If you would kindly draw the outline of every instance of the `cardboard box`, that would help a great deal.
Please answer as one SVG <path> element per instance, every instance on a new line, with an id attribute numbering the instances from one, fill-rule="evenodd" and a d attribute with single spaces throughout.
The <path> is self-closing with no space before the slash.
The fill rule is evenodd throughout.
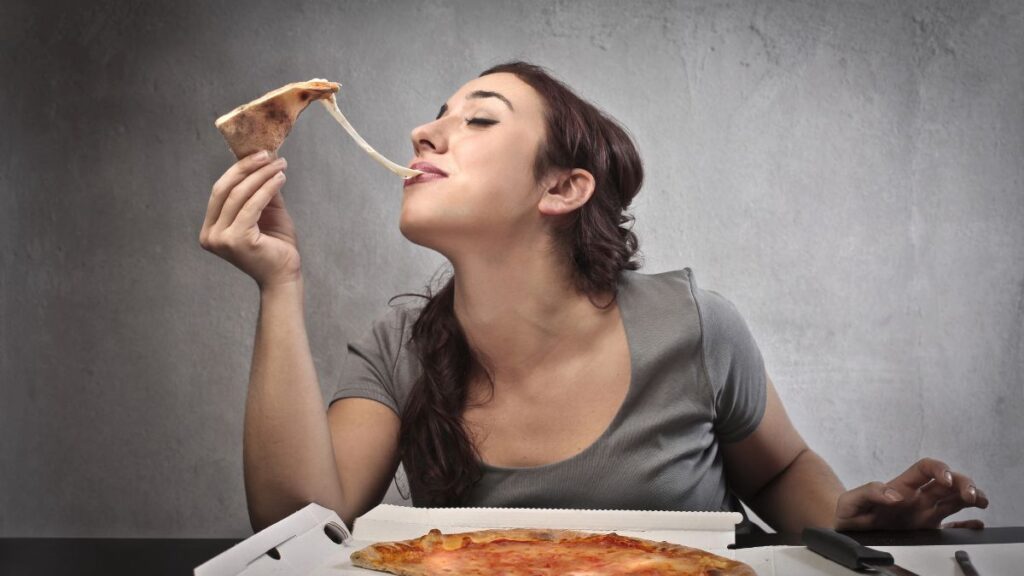
<path id="1" fill-rule="evenodd" d="M 334 512 L 315 504 L 311 505 L 267 528 L 195 569 L 195 576 L 261 576 L 275 574 L 291 574 L 309 576 L 336 576 L 381 574 L 352 566 L 349 557 L 352 552 L 375 542 L 418 538 L 434 527 L 448 533 L 497 528 L 556 528 L 600 532 L 616 532 L 623 535 L 677 543 L 706 549 L 731 558 L 734 553 L 726 548 L 735 542 L 735 525 L 743 519 L 737 512 L 624 511 L 547 509 L 467 508 L 416 508 L 382 504 L 356 520 L 351 535 Z"/>
<path id="2" fill-rule="evenodd" d="M 492 528 L 560 528 L 599 532 L 610 532 L 702 548 L 747 563 L 761 576 L 844 576 L 857 574 L 825 559 L 802 547 L 767 547 L 733 550 L 726 549 L 734 540 L 734 526 L 742 519 L 739 513 L 475 508 L 433 509 L 381 505 L 357 520 L 351 534 L 334 512 L 314 503 L 267 528 L 196 568 L 194 576 L 257 576 L 280 575 L 309 576 L 367 576 L 381 573 L 353 567 L 348 559 L 351 553 L 374 542 L 416 538 L 436 527 L 447 533 Z M 1021 560 L 1024 556 L 1024 543 L 962 546 L 877 547 L 892 554 L 899 565 L 923 575 L 962 576 L 952 557 L 956 549 L 967 549 L 980 573 L 989 576 L 1019 574 Z"/>

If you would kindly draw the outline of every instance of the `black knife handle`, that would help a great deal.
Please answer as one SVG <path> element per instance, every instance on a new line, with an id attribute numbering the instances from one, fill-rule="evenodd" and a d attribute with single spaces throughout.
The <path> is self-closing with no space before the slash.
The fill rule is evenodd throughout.
<path id="1" fill-rule="evenodd" d="M 805 528 L 802 534 L 802 541 L 812 551 L 850 569 L 859 569 L 869 565 L 884 566 L 894 565 L 894 560 L 891 554 L 862 546 L 854 539 L 829 529 L 815 528 Z"/>

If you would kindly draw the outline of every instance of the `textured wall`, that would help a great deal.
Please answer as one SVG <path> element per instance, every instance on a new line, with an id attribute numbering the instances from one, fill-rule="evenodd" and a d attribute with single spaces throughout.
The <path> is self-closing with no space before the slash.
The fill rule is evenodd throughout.
<path id="1" fill-rule="evenodd" d="M 798 428 L 850 486 L 891 476 L 922 455 L 935 455 L 973 474 L 995 505 L 977 516 L 993 524 L 1024 524 L 1024 427 L 1024 141 L 1024 13 L 1019 2 L 503 2 L 255 2 L 251 3 L 31 2 L 0 5 L 0 345 L 0 536 L 236 536 L 248 533 L 241 470 L 242 415 L 258 295 L 252 281 L 199 247 L 197 238 L 211 184 L 234 160 L 211 123 L 221 113 L 283 83 L 320 76 L 342 81 L 341 105 L 369 142 L 402 163 L 410 159 L 409 133 L 470 77 L 497 61 L 522 57 L 547 66 L 630 127 L 644 155 L 649 178 L 634 207 L 648 272 L 691 266 L 701 284 L 734 300 L 759 340 L 774 380 Z M 397 228 L 401 183 L 361 153 L 320 108 L 308 110 L 281 152 L 291 161 L 285 193 L 299 227 L 307 279 L 310 337 L 325 394 L 338 374 L 345 342 L 362 332 L 396 292 L 420 289 L 443 260 L 403 239 Z"/>

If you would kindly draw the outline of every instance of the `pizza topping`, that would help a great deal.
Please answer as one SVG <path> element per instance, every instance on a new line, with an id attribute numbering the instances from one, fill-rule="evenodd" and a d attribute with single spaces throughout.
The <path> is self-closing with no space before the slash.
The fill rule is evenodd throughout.
<path id="1" fill-rule="evenodd" d="M 507 576 L 530 575 L 660 575 L 693 576 L 701 575 L 738 576 L 753 576 L 754 572 L 745 564 L 698 549 L 664 542 L 657 542 L 614 534 L 594 534 L 565 530 L 531 530 L 527 529 L 491 530 L 445 535 L 435 529 L 421 538 L 400 542 L 378 543 L 351 554 L 353 565 L 408 576 L 454 575 L 469 576 L 500 574 Z"/>

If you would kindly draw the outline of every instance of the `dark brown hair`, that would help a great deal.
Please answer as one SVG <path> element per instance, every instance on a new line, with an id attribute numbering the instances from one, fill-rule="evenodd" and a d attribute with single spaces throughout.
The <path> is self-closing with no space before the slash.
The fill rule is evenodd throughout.
<path id="1" fill-rule="evenodd" d="M 514 74 L 538 93 L 545 104 L 546 133 L 535 161 L 534 177 L 539 180 L 551 169 L 583 168 L 595 177 L 595 191 L 587 203 L 564 218 L 554 229 L 554 243 L 571 269 L 575 288 L 592 299 L 601 293 L 615 293 L 621 270 L 638 270 L 638 239 L 627 226 L 634 218 L 625 212 L 642 185 L 643 165 L 632 139 L 616 121 L 580 97 L 541 67 L 523 62 L 510 62 L 487 69 L 480 76 L 505 72 Z M 422 376 L 414 383 L 401 416 L 399 447 L 416 505 L 441 506 L 459 505 L 481 475 L 479 458 L 464 427 L 463 415 L 467 401 L 469 377 L 478 353 L 471 349 L 453 311 L 454 273 L 434 295 L 428 285 L 426 294 L 404 294 L 396 296 L 418 296 L 427 300 L 412 328 L 411 341 L 422 366 Z"/>

